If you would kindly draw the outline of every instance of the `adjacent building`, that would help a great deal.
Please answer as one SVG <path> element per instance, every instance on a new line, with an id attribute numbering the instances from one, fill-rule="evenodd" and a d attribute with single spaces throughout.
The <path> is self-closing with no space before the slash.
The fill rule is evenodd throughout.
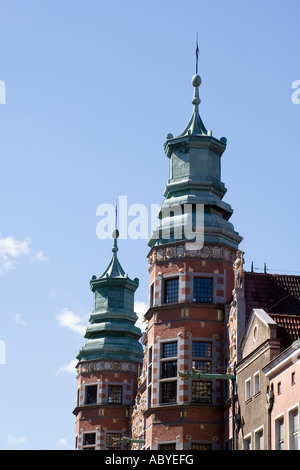
<path id="1" fill-rule="evenodd" d="M 244 450 L 273 450 L 286 449 L 290 450 L 299 448 L 299 438 L 300 366 L 299 342 L 300 334 L 300 276 L 295 276 L 248 272 L 244 272 L 242 286 L 233 292 L 234 296 L 229 315 L 228 324 L 231 351 L 235 351 L 232 358 L 236 375 L 237 389 L 235 393 L 234 428 L 227 427 L 229 440 L 233 440 L 235 449 Z M 239 337 L 236 327 L 240 323 L 246 327 Z M 232 408 L 227 407 L 228 419 L 232 416 Z"/>

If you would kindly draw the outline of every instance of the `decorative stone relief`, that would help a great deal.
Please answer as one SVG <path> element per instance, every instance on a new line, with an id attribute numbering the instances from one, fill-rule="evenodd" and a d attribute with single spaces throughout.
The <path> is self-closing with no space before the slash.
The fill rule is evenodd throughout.
<path id="1" fill-rule="evenodd" d="M 183 257 L 190 256 L 190 251 L 186 250 L 186 245 L 183 243 L 178 245 L 162 247 L 153 247 L 149 255 L 148 254 L 149 272 L 156 262 L 174 259 L 179 259 Z M 204 259 L 212 258 L 213 259 L 221 259 L 229 262 L 230 263 L 234 263 L 236 259 L 238 251 L 226 247 L 216 246 L 210 246 L 206 245 L 201 248 L 193 251 L 193 257 Z"/>
<path id="2" fill-rule="evenodd" d="M 138 365 L 136 363 L 132 363 L 123 361 L 106 361 L 91 361 L 87 362 L 79 363 L 77 370 L 77 375 L 84 373 L 91 373 L 105 371 L 130 371 L 136 373 L 138 369 Z"/>

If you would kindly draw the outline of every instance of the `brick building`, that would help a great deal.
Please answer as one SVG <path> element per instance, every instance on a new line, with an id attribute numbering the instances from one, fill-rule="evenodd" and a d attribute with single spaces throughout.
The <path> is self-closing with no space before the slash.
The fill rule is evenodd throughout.
<path id="1" fill-rule="evenodd" d="M 91 289 L 94 294 L 94 307 L 90 317 L 90 324 L 87 328 L 85 336 L 87 340 L 77 357 L 77 405 L 74 411 L 76 427 L 76 449 L 85 450 L 104 450 L 112 448 L 116 450 L 126 449 L 127 445 L 122 438 L 127 437 L 130 433 L 132 408 L 136 395 L 139 367 L 142 362 L 143 354 L 142 346 L 140 342 L 141 332 L 134 324 L 137 319 L 134 309 L 134 293 L 139 283 L 138 279 L 131 280 L 121 266 L 117 256 L 117 241 L 118 231 L 114 232 L 113 256 L 107 268 L 100 277 L 93 276 L 90 282 Z"/>
<path id="2" fill-rule="evenodd" d="M 227 359 L 224 344 L 226 333 L 224 326 L 226 306 L 230 301 L 234 284 L 233 265 L 241 238 L 229 221 L 233 209 L 222 199 L 227 190 L 221 180 L 221 157 L 226 147 L 226 138 L 214 138 L 211 131 L 207 131 L 199 115 L 199 88 L 201 80 L 198 74 L 191 79 L 194 90 L 192 116 L 183 133 L 176 137 L 169 133 L 164 148 L 170 163 L 170 176 L 164 194 L 165 198 L 160 211 L 161 222 L 149 241 L 150 307 L 145 316 L 147 327 L 143 340 L 145 348 L 144 360 L 133 417 L 132 429 L 134 438 L 143 438 L 145 442 L 143 448 L 157 450 L 224 449 L 224 425 L 223 410 L 228 382 L 226 377 Z M 203 376 L 187 377 L 193 369 L 200 371 Z"/>
<path id="3" fill-rule="evenodd" d="M 152 450 L 201 450 L 299 448 L 299 400 L 300 277 L 243 271 L 243 252 L 238 249 L 241 239 L 231 223 L 232 207 L 223 200 L 227 190 L 221 179 L 221 158 L 226 148 L 226 138 L 217 139 L 205 127 L 199 113 L 201 77 L 197 74 L 191 79 L 194 90 L 192 115 L 183 132 L 178 137 L 168 134 L 164 149 L 169 162 L 169 176 L 159 214 L 159 223 L 149 240 L 148 266 L 149 272 L 149 308 L 145 314 L 146 328 L 144 334 L 135 326 L 134 293 L 138 286 L 138 279 L 131 280 L 124 272 L 117 258 L 117 231 L 114 236 L 112 260 L 102 276 L 92 278 L 90 284 L 94 297 L 94 307 L 86 333 L 86 343 L 77 356 L 77 405 L 75 409 L 77 449 Z"/>

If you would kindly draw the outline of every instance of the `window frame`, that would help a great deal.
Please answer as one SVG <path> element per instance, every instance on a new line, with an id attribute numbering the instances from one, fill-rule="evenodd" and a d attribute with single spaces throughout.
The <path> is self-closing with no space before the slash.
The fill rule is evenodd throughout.
<path id="1" fill-rule="evenodd" d="M 179 277 L 172 277 L 170 278 L 165 278 L 164 281 L 164 303 L 175 303 L 179 301 Z M 171 286 L 171 283 L 176 283 L 176 288 L 170 288 L 170 290 L 168 290 L 168 285 Z M 174 293 L 176 294 L 174 297 Z"/>
<path id="2" fill-rule="evenodd" d="M 96 444 L 96 432 L 92 432 L 88 431 L 88 432 L 83 433 L 82 440 L 82 449 L 85 450 L 95 450 Z M 90 435 L 94 436 L 94 442 L 89 443 L 86 443 L 86 439 L 88 435 Z"/>
<path id="3" fill-rule="evenodd" d="M 245 402 L 248 402 L 252 397 L 252 381 L 251 377 L 248 377 L 245 381 Z"/>
<path id="4" fill-rule="evenodd" d="M 200 303 L 213 303 L 213 277 L 195 276 L 193 278 L 193 302 Z M 203 285 L 201 287 L 201 281 L 203 281 Z M 200 285 L 195 285 L 199 282 Z"/>
<path id="5" fill-rule="evenodd" d="M 123 401 L 123 386 L 118 384 L 109 384 L 107 390 L 107 404 L 110 405 L 122 405 Z M 117 395 L 115 395 L 116 394 L 111 392 L 116 392 L 116 390 L 118 391 Z M 119 397 L 120 397 L 120 400 L 116 399 L 116 396 Z"/>
<path id="6" fill-rule="evenodd" d="M 88 405 L 93 405 L 97 404 L 98 400 L 98 385 L 96 384 L 87 384 L 85 385 L 84 394 L 84 405 L 90 406 Z M 91 398 L 88 398 L 89 392 L 91 392 L 91 389 L 93 389 L 93 391 L 91 395 L 93 396 L 94 400 L 91 401 Z"/>
<path id="7" fill-rule="evenodd" d="M 208 404 L 212 403 L 212 385 L 211 381 L 196 380 L 192 380 L 191 389 L 191 403 L 196 404 Z M 198 394 L 204 394 L 203 398 L 197 399 Z M 201 384 L 203 387 L 203 389 L 201 389 Z M 195 388 L 199 388 L 196 391 Z M 206 396 L 206 393 L 208 393 L 208 396 Z"/>

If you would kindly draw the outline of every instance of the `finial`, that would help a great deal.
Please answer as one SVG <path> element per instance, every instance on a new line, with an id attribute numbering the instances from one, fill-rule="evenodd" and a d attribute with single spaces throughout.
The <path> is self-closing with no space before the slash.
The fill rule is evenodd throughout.
<path id="1" fill-rule="evenodd" d="M 115 253 L 118 251 L 117 240 L 117 239 L 119 236 L 119 232 L 117 228 L 117 200 L 116 198 L 115 207 L 115 229 L 113 231 L 112 236 L 114 239 L 112 251 Z"/>
<path id="2" fill-rule="evenodd" d="M 198 34 L 197 32 L 196 47 L 196 75 L 198 75 L 198 61 L 199 53 L 198 38 Z"/>

